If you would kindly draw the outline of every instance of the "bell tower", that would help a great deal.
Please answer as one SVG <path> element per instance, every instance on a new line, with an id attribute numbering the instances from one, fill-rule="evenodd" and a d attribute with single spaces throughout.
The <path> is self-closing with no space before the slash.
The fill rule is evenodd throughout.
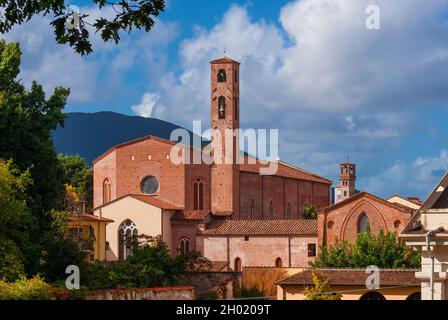
<path id="1" fill-rule="evenodd" d="M 340 183 L 335 189 L 335 202 L 337 203 L 345 200 L 355 195 L 356 193 L 356 189 L 355 185 L 356 179 L 356 164 L 352 163 L 348 160 L 347 162 L 340 164 Z"/>
<path id="2" fill-rule="evenodd" d="M 226 56 L 211 62 L 211 113 L 212 145 L 213 153 L 215 156 L 215 162 L 212 167 L 212 210 L 214 214 L 229 215 L 235 218 L 239 217 L 239 161 L 239 142 L 240 112 L 239 108 L 240 100 L 240 93 L 239 89 L 240 79 L 240 63 Z"/>

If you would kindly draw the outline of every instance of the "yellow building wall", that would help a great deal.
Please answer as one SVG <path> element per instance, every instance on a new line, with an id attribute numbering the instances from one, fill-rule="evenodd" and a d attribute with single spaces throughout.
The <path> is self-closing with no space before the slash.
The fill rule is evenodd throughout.
<path id="1" fill-rule="evenodd" d="M 300 285 L 284 285 L 283 287 L 278 285 L 277 288 L 277 300 L 306 300 L 303 292 L 306 286 Z M 420 287 L 416 287 L 404 288 L 389 288 L 374 290 L 380 293 L 388 300 L 405 300 L 412 294 L 420 291 Z M 360 288 L 359 286 L 332 286 L 331 289 L 332 292 L 340 292 L 342 296 L 341 300 L 359 300 L 364 294 L 368 292 L 365 287 Z"/>
<path id="2" fill-rule="evenodd" d="M 106 222 L 92 221 L 72 221 L 68 223 L 68 228 L 83 228 L 84 230 L 83 234 L 84 240 L 88 240 L 88 235 L 87 231 L 91 228 L 93 229 L 95 240 L 93 243 L 94 255 L 94 260 L 104 261 L 106 258 Z"/>
<path id="3" fill-rule="evenodd" d="M 132 220 L 136 225 L 140 235 L 145 235 L 154 237 L 158 236 L 162 236 L 164 242 L 171 243 L 171 226 L 169 222 L 173 212 L 168 212 L 164 214 L 163 210 L 131 197 L 127 197 L 94 211 L 95 215 L 105 218 L 111 219 L 115 222 L 107 224 L 106 231 L 106 240 L 109 244 L 109 249 L 106 253 L 106 257 L 107 261 L 117 261 L 119 252 L 119 243 L 118 234 L 120 225 L 127 219 Z"/>

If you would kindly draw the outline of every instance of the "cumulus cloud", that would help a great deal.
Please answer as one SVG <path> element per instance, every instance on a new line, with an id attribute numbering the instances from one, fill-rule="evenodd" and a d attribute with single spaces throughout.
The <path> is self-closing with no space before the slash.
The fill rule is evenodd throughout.
<path id="1" fill-rule="evenodd" d="M 433 157 L 419 157 L 411 162 L 398 161 L 393 165 L 382 173 L 374 177 L 364 178 L 365 189 L 371 192 L 383 193 L 385 185 L 392 187 L 392 190 L 397 190 L 397 192 L 402 192 L 404 196 L 427 196 L 431 192 L 435 185 L 435 181 L 439 181 L 448 169 L 448 154 L 446 150 L 442 150 L 439 156 Z"/>
<path id="2" fill-rule="evenodd" d="M 388 169 L 396 161 L 391 155 L 400 156 L 398 151 L 406 148 L 406 137 L 418 129 L 419 111 L 426 107 L 447 106 L 448 93 L 443 87 L 448 80 L 448 48 L 445 39 L 448 29 L 443 13 L 447 8 L 447 0 L 434 0 L 429 7 L 424 0 L 394 1 L 382 0 L 374 1 L 381 11 L 381 29 L 376 31 L 366 30 L 366 7 L 373 1 L 347 0 L 294 0 L 281 9 L 278 24 L 252 19 L 244 6 L 233 5 L 211 29 L 195 26 L 195 35 L 183 41 L 179 51 L 179 64 L 175 70 L 168 68 L 159 83 L 151 85 L 151 92 L 156 91 L 163 94 L 160 103 L 164 110 L 159 113 L 164 119 L 190 126 L 192 120 L 201 120 L 208 124 L 210 111 L 209 68 L 207 61 L 223 55 L 224 47 L 231 57 L 241 62 L 241 118 L 243 127 L 280 128 L 280 152 L 283 159 L 336 179 L 338 162 L 345 160 L 348 154 L 358 163 L 365 177 L 375 177 Z M 382 195 L 388 194 L 395 185 L 383 185 L 381 189 L 371 187 Z"/>
<path id="3" fill-rule="evenodd" d="M 412 162 L 401 162 L 402 153 L 431 162 L 432 157 L 419 155 L 419 149 L 410 147 L 406 139 L 420 129 L 419 118 L 424 109 L 448 106 L 448 92 L 445 87 L 448 82 L 447 0 L 431 0 L 431 6 L 424 0 L 391 1 L 387 0 L 297 0 L 289 3 L 279 10 L 278 23 L 252 19 L 246 6 L 232 5 L 212 27 L 194 26 L 194 36 L 179 42 L 177 64 L 168 49 L 179 34 L 176 22 L 159 21 L 151 33 L 137 33 L 131 38 L 125 37 L 118 47 L 97 40 L 95 57 L 81 58 L 73 54 L 69 48 L 55 47 L 51 31 L 42 21 L 28 23 L 11 35 L 11 39 L 20 40 L 25 51 L 23 75 L 25 79 L 36 79 L 49 86 L 62 85 L 72 87 L 72 101 L 103 103 L 117 100 L 138 102 L 137 91 L 141 100 L 140 104 L 121 106 L 139 115 L 158 117 L 190 128 L 193 120 L 201 120 L 207 125 L 210 120 L 210 71 L 209 60 L 222 56 L 225 48 L 228 55 L 241 62 L 241 126 L 248 128 L 278 128 L 280 132 L 280 155 L 282 159 L 333 179 L 337 179 L 338 163 L 349 155 L 359 166 L 361 188 L 383 195 L 399 191 L 403 184 L 388 183 L 385 177 L 412 169 Z M 367 30 L 365 9 L 370 4 L 378 5 L 381 15 L 381 30 Z M 408 172 L 407 178 L 427 187 L 432 177 L 427 173 L 425 181 Z M 424 192 L 421 186 L 415 192 Z"/>
<path id="4" fill-rule="evenodd" d="M 126 78 L 132 72 L 144 72 L 153 67 L 153 76 L 161 62 L 154 57 L 163 56 L 157 52 L 163 51 L 166 47 L 177 35 L 177 23 L 158 21 L 151 33 L 135 30 L 131 36 L 122 33 L 120 45 L 110 42 L 104 42 L 99 35 L 92 29 L 90 30 L 92 44 L 94 52 L 89 56 L 82 57 L 74 52 L 68 45 L 64 46 L 57 44 L 54 39 L 53 29 L 51 25 L 51 17 L 36 16 L 25 24 L 15 27 L 9 32 L 2 36 L 9 42 L 19 42 L 22 52 L 22 61 L 20 77 L 24 83 L 29 85 L 33 79 L 42 84 L 49 94 L 55 86 L 71 87 L 70 104 L 89 103 L 104 105 L 116 100 L 133 94 L 135 84 L 129 82 Z M 100 10 L 94 6 L 80 7 L 80 13 L 89 15 L 88 20 L 93 21 L 100 16 L 108 18 L 113 17 L 115 13 L 111 5 Z"/>
<path id="5" fill-rule="evenodd" d="M 132 106 L 131 108 L 134 113 L 139 116 L 147 118 L 151 117 L 155 106 L 160 99 L 160 95 L 156 93 L 146 93 L 142 98 L 140 104 Z"/>

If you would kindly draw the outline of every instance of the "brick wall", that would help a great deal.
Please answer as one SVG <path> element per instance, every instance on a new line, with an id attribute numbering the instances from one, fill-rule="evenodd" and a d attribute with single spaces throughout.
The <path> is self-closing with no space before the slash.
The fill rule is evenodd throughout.
<path id="1" fill-rule="evenodd" d="M 195 291 L 194 287 L 188 286 L 184 287 L 160 288 L 138 289 L 115 290 L 97 291 L 92 291 L 87 294 L 87 300 L 193 300 L 195 297 Z"/>

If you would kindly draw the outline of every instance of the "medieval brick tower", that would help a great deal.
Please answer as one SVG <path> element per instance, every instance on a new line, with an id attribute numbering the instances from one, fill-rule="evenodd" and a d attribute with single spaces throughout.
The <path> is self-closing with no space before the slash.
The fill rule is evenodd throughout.
<path id="1" fill-rule="evenodd" d="M 213 152 L 215 156 L 215 163 L 212 167 L 211 179 L 212 195 L 211 203 L 212 207 L 212 211 L 216 214 L 228 215 L 233 214 L 233 217 L 239 217 L 239 179 L 240 175 L 238 162 L 239 158 L 239 131 L 240 126 L 239 103 L 240 94 L 239 89 L 239 71 L 240 63 L 225 56 L 225 57 L 211 62 L 211 114 L 212 144 Z"/>
<path id="2" fill-rule="evenodd" d="M 340 163 L 340 183 L 335 189 L 335 202 L 337 203 L 345 200 L 355 195 L 356 193 L 356 189 L 355 185 L 356 179 L 356 164 L 351 163 L 348 161 L 345 163 Z"/>

